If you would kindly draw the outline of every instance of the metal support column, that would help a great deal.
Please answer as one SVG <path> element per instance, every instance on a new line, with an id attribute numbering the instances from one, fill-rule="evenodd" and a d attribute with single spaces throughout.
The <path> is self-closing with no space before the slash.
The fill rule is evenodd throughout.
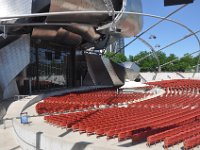
<path id="1" fill-rule="evenodd" d="M 75 87 L 76 85 L 76 50 L 74 49 L 72 50 L 71 51 L 71 77 L 72 83 L 71 81 L 72 85 L 70 86 Z"/>
<path id="2" fill-rule="evenodd" d="M 35 51 L 36 67 L 36 90 L 39 90 L 39 56 L 38 51 L 38 47 L 36 44 Z"/>

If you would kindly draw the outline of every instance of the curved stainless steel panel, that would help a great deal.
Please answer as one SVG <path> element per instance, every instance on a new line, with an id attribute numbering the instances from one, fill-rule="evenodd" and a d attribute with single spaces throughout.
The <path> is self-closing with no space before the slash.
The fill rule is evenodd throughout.
<path id="1" fill-rule="evenodd" d="M 143 17 L 140 15 L 133 15 L 123 14 L 122 18 L 121 18 L 117 24 L 117 28 L 121 29 L 122 30 L 121 32 L 121 36 L 124 37 L 130 37 L 134 35 L 136 35 L 141 31 L 143 24 Z M 127 0 L 127 5 L 126 3 L 125 11 L 136 12 L 142 12 L 142 5 L 141 0 Z"/>
<path id="2" fill-rule="evenodd" d="M 48 12 L 49 11 L 50 3 L 51 0 L 31 0 L 33 1 L 32 6 L 32 13 L 44 12 Z"/>
<path id="3" fill-rule="evenodd" d="M 93 42 L 97 40 L 101 37 L 100 34 L 96 33 L 95 29 L 91 26 L 90 25 L 82 24 L 72 23 L 72 24 L 67 26 L 67 24 L 64 28 L 69 31 L 77 34 L 81 35 L 84 40 L 91 42 Z"/>
<path id="4" fill-rule="evenodd" d="M 102 0 L 51 0 L 50 12 L 55 12 L 72 11 L 97 10 L 107 10 L 106 3 Z M 82 14 L 80 15 L 69 15 L 55 16 L 51 16 L 47 17 L 47 22 L 68 22 L 70 23 L 75 22 L 73 23 L 89 24 L 94 27 L 100 26 L 106 24 L 110 22 L 112 22 L 112 17 L 107 15 L 108 14 Z M 123 14 L 123 10 L 120 18 L 119 19 L 117 23 L 116 21 L 116 26 L 120 31 L 121 29 L 121 33 L 117 33 L 116 36 L 126 37 L 130 37 L 135 35 L 138 34 L 142 27 L 142 17 L 139 15 L 131 15 Z M 125 7 L 124 11 L 131 11 L 140 12 L 142 11 L 142 7 L 141 0 L 112 0 L 113 6 L 115 10 L 122 10 L 125 3 Z M 108 30 L 101 30 L 103 31 L 98 31 L 104 34 Z"/>
<path id="5" fill-rule="evenodd" d="M 73 11 L 77 11 L 94 10 L 107 10 L 107 9 L 103 0 L 51 0 L 50 12 L 54 12 Z M 53 16 L 47 17 L 47 22 L 73 22 L 87 24 L 91 24 L 96 25 L 100 23 L 102 23 L 109 19 L 108 16 L 109 15 L 101 14 L 97 15 L 95 14 L 93 15 L 83 14 L 81 15 L 70 15 L 64 16 L 66 15 L 58 16 Z"/>
<path id="6" fill-rule="evenodd" d="M 31 13 L 32 4 L 32 0 L 0 0 L 0 17 L 10 16 L 14 15 L 29 14 Z"/>
<path id="7" fill-rule="evenodd" d="M 10 16 L 17 15 L 27 14 L 31 14 L 32 2 L 32 0 L 0 0 L 0 17 Z M 28 22 L 28 19 L 19 19 L 15 18 L 17 19 L 10 19 L 0 20 L 1 21 L 8 21 L 12 23 L 19 23 Z M 19 30 L 20 29 L 22 28 L 16 27 L 7 27 L 6 29 L 7 33 Z M 0 31 L 4 31 L 3 27 L 1 25 L 0 27 Z"/>
<path id="8" fill-rule="evenodd" d="M 81 44 L 82 40 L 82 37 L 79 35 L 68 31 L 62 28 L 34 28 L 32 34 L 32 38 L 34 38 L 43 40 L 52 42 L 61 44 L 69 46 L 75 47 Z"/>
<path id="9" fill-rule="evenodd" d="M 65 39 L 69 38 L 70 41 L 70 36 L 75 37 L 78 43 L 82 41 L 79 46 L 88 47 L 94 47 L 98 49 L 101 49 L 106 47 L 108 43 L 113 42 L 112 38 L 113 39 L 120 37 L 130 37 L 135 35 L 141 30 L 142 26 L 142 17 L 139 15 L 133 15 L 123 14 L 123 11 L 130 11 L 141 12 L 142 10 L 141 0 L 42 0 L 44 1 L 38 0 L 0 0 L 0 16 L 7 16 L 25 14 L 29 14 L 37 12 L 45 12 L 49 10 L 51 12 L 77 11 L 91 10 L 92 11 L 108 11 L 121 11 L 121 13 L 117 15 L 112 14 L 92 14 L 66 15 L 60 15 L 54 16 L 42 17 L 19 19 L 10 20 L 9 22 L 13 23 L 36 22 L 44 22 L 44 19 L 48 24 L 48 22 L 57 23 L 70 23 L 69 25 L 63 26 L 57 26 L 58 28 L 62 27 L 66 30 L 65 35 Z M 32 27 L 28 28 L 20 27 L 6 27 L 7 33 L 19 34 L 23 32 L 27 33 L 31 32 Z M 109 30 L 110 25 L 112 25 L 118 30 Z M 103 26 L 102 30 L 97 30 L 97 28 Z M 46 32 L 45 27 L 40 30 Z M 48 40 L 48 34 L 40 37 L 45 36 Z M 1 26 L 0 29 L 3 31 Z"/>

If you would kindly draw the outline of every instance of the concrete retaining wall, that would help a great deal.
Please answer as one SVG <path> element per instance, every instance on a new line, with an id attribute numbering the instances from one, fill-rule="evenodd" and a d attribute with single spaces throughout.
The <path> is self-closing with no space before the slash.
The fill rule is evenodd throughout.
<path id="1" fill-rule="evenodd" d="M 28 126 L 30 125 L 23 125 L 19 123 L 19 120 L 14 119 L 13 122 L 13 129 L 15 133 L 16 137 L 17 140 L 22 149 L 27 150 L 36 150 L 34 149 L 41 150 L 84 150 L 103 150 L 101 149 L 111 150 L 111 149 L 94 145 L 92 143 L 86 142 L 81 142 L 81 141 L 77 143 L 61 139 L 61 138 L 53 136 L 50 136 L 44 133 L 37 131 L 39 132 L 28 130 Z"/>
<path id="2" fill-rule="evenodd" d="M 15 119 L 13 119 L 12 126 L 13 124 L 13 129 L 16 136 L 15 136 L 18 142 L 22 149 L 27 150 L 35 150 L 36 148 L 36 133 L 35 133 L 32 131 L 30 131 L 23 127 L 23 125 L 19 124 L 17 120 Z"/>

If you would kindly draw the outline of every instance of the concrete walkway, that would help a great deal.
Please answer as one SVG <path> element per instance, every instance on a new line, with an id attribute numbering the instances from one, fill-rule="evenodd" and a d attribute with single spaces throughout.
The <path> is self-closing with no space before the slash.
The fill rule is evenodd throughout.
<path id="1" fill-rule="evenodd" d="M 2 121 L 0 124 L 0 150 L 22 150 L 17 141 L 15 138 L 15 135 L 12 124 L 12 118 L 15 118 L 20 116 L 21 109 L 33 98 L 37 96 L 36 95 L 34 96 L 27 97 L 18 101 L 1 101 L 1 115 L 0 119 L 4 118 L 5 119 L 4 124 Z"/>
<path id="2" fill-rule="evenodd" d="M 2 118 L 6 119 L 10 119 L 15 118 L 20 116 L 21 111 L 23 108 L 29 101 L 38 96 L 39 95 L 32 95 L 34 96 L 29 96 L 20 100 L 16 101 L 15 101 L 12 103 L 10 105 L 7 110 L 7 112 L 5 116 Z"/>
<path id="3" fill-rule="evenodd" d="M 4 129 L 4 125 L 2 125 L 4 124 L 0 125 L 0 150 L 22 150 L 19 145 L 15 138 L 13 128 L 11 122 L 12 121 L 7 121 L 5 122 L 6 124 L 6 129 Z"/>

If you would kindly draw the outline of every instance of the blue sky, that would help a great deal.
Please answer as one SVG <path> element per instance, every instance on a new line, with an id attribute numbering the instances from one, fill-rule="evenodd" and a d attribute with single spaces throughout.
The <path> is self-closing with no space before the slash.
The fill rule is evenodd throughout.
<path id="1" fill-rule="evenodd" d="M 147 41 L 153 46 L 157 45 L 158 44 L 162 47 L 174 41 L 179 39 L 188 34 L 191 34 L 187 30 L 175 24 L 165 21 L 164 22 L 160 24 L 142 36 L 141 37 Z M 194 31 L 196 31 L 200 29 L 200 0 L 195 0 L 194 3 L 190 4 L 172 16 L 170 18 L 180 22 L 189 27 Z M 143 6 L 143 12 L 164 17 L 179 7 L 181 5 L 164 7 L 164 0 L 142 0 Z M 190 53 L 199 50 L 199 46 L 196 39 L 193 36 L 175 45 L 164 50 L 164 52 L 168 55 L 172 53 L 177 55 L 177 56 L 181 57 L 186 53 Z M 138 40 L 132 44 L 125 49 L 125 52 L 126 56 L 139 54 L 139 52 L 144 50 L 149 51 L 151 50 L 143 44 Z M 148 17 L 143 17 L 144 23 L 143 27 L 143 31 L 145 30 L 152 25 L 159 21 L 160 20 Z M 158 39 L 149 39 L 150 34 L 151 35 L 156 35 Z M 127 38 L 124 43 L 128 43 L 129 41 L 133 39 L 134 38 Z M 200 38 L 200 33 L 198 33 L 198 37 Z M 159 48 L 155 48 L 157 50 L 161 48 Z"/>

